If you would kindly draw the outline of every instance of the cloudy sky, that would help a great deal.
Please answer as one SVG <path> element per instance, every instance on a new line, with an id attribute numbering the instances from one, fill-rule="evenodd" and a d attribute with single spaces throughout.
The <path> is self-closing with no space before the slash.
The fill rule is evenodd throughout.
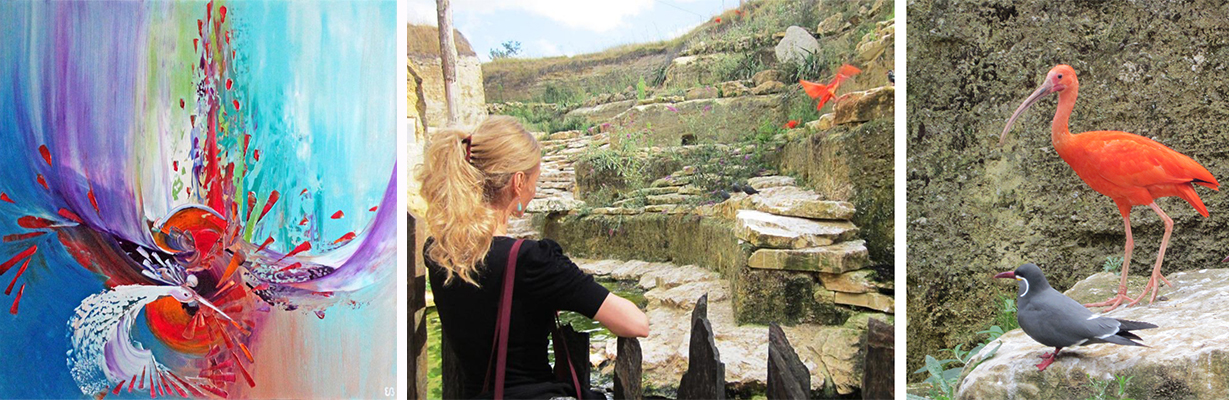
<path id="1" fill-rule="evenodd" d="M 489 60 L 489 50 L 500 46 L 504 41 L 515 40 L 521 43 L 521 57 L 540 57 L 591 53 L 622 44 L 650 42 L 676 37 L 709 20 L 722 11 L 736 7 L 739 0 L 619 0 L 603 1 L 581 0 L 452 0 L 454 26 L 464 34 L 483 61 Z M 403 20 L 418 24 L 436 25 L 436 0 L 408 0 L 407 15 L 402 16 Z"/>

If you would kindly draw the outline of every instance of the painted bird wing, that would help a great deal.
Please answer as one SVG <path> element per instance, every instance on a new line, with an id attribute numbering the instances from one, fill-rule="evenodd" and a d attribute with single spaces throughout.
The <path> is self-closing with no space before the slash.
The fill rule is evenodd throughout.
<path id="1" fill-rule="evenodd" d="M 1083 154 L 1075 159 L 1073 164 L 1079 163 L 1086 171 L 1094 171 L 1102 178 L 1117 185 L 1125 187 L 1143 187 L 1166 184 L 1178 184 L 1190 182 L 1203 182 L 1205 186 L 1216 188 L 1218 183 L 1208 170 L 1189 157 L 1173 150 L 1153 140 L 1129 133 L 1116 131 L 1096 131 L 1074 135 Z"/>

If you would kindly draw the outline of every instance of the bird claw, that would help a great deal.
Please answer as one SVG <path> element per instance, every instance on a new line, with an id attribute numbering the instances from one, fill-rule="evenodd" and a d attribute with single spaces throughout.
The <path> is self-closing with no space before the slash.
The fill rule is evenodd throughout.
<path id="1" fill-rule="evenodd" d="M 1127 306 L 1133 306 L 1141 301 L 1146 297 L 1148 297 L 1150 290 L 1152 294 L 1149 300 L 1149 306 L 1154 302 L 1159 294 L 1160 284 L 1162 281 L 1172 287 L 1172 284 L 1160 274 L 1153 274 L 1149 280 L 1143 291 L 1138 298 L 1133 299 Z"/>
<path id="2" fill-rule="evenodd" d="M 1084 304 L 1086 308 L 1103 307 L 1107 306 L 1110 307 L 1101 312 L 1108 312 L 1113 310 L 1120 306 L 1125 301 L 1133 300 L 1124 293 L 1121 292 L 1116 295 L 1100 303 L 1094 303 Z"/>

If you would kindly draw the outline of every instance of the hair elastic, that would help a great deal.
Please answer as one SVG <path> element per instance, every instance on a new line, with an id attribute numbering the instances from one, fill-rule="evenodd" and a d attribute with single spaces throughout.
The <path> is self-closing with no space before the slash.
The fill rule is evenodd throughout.
<path id="1" fill-rule="evenodd" d="M 461 140 L 465 145 L 465 153 L 466 151 L 465 157 L 466 161 L 472 163 L 471 155 L 472 139 L 472 134 Z"/>

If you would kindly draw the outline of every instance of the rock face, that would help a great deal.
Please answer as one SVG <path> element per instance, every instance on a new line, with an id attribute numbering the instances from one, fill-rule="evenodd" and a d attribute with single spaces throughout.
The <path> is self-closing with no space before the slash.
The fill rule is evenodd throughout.
<path id="1" fill-rule="evenodd" d="M 1037 372 L 1038 355 L 1053 350 L 1035 342 L 1020 330 L 1011 331 L 1000 338 L 1002 345 L 994 356 L 970 371 L 964 371 L 957 398 L 964 399 L 1056 398 L 1088 397 L 1093 395 L 1089 380 L 1112 380 L 1116 376 L 1132 376 L 1127 396 L 1136 399 L 1219 398 L 1229 391 L 1229 371 L 1223 367 L 1229 364 L 1229 311 L 1224 307 L 1229 287 L 1229 270 L 1215 269 L 1174 273 L 1167 277 L 1177 289 L 1165 289 L 1162 294 L 1166 299 L 1150 305 L 1121 308 L 1105 315 L 1114 318 L 1151 322 L 1159 328 L 1136 331 L 1147 347 L 1133 347 L 1102 344 L 1063 349 L 1057 360 L 1043 372 Z M 1073 286 L 1066 294 L 1083 303 L 1103 300 L 1117 289 L 1118 273 L 1099 273 Z M 1118 386 L 1112 383 L 1110 391 Z"/>
<path id="2" fill-rule="evenodd" d="M 775 215 L 753 210 L 740 210 L 736 216 L 736 235 L 741 239 L 746 240 L 757 246 L 777 248 L 802 248 L 818 246 L 825 246 L 844 239 L 856 234 L 856 227 L 847 222 L 825 222 L 793 217 Z"/>
<path id="3" fill-rule="evenodd" d="M 784 121 L 786 116 L 782 95 L 747 96 L 728 98 L 691 100 L 670 104 L 661 103 L 635 106 L 614 118 L 611 124 L 616 128 L 611 138 L 617 143 L 626 138 L 626 133 L 644 132 L 644 138 L 635 142 L 640 146 L 679 146 L 685 137 L 695 137 L 695 143 L 731 143 L 757 128 L 766 120 L 771 120 L 775 125 L 779 121 Z"/>
<path id="4" fill-rule="evenodd" d="M 438 29 L 432 26 L 409 25 L 407 34 L 411 39 L 408 45 L 407 54 L 411 68 L 418 71 L 417 75 L 422 79 L 421 87 L 425 98 L 427 126 L 435 128 L 447 126 L 447 108 L 444 92 L 444 84 L 438 44 Z M 456 97 L 457 101 L 459 121 L 462 126 L 475 126 L 487 117 L 481 63 L 465 38 L 460 32 L 455 32 L 455 39 L 458 49 L 458 56 L 456 68 L 458 93 Z"/>
<path id="5" fill-rule="evenodd" d="M 1206 26 L 1222 26 L 1223 12 L 1206 13 L 1208 4 L 1156 1 L 1075 4 L 1055 9 L 1041 3 L 988 5 L 977 0 L 921 1 L 909 5 L 908 165 L 909 299 L 909 324 L 927 328 L 909 338 L 909 370 L 922 367 L 922 356 L 976 340 L 969 335 L 987 325 L 995 314 L 993 298 L 1016 290 L 966 290 L 983 282 L 989 272 L 1010 270 L 1027 261 L 1047 268 L 1050 283 L 1061 290 L 1100 270 L 1107 256 L 1121 256 L 1125 239 L 1122 220 L 1111 200 L 1091 190 L 1052 149 L 1049 126 L 1055 110 L 1054 100 L 1044 100 L 1019 118 L 1003 147 L 996 146 L 1007 118 L 1041 81 L 1050 67 L 1061 62 L 1074 66 L 1082 87 L 1070 121 L 1073 132 L 1107 129 L 1122 130 L 1151 138 L 1198 161 L 1222 182 L 1229 174 L 1229 135 L 1222 134 L 1229 97 L 1211 96 L 1205 101 L 1192 101 L 1209 93 L 1229 93 L 1229 81 L 1220 66 L 1229 64 L 1229 56 L 1218 51 L 1225 35 L 1208 35 Z M 1176 223 L 1163 266 L 1167 273 L 1218 266 L 1225 253 L 1225 233 L 1229 227 L 1229 196 L 1197 187 L 1212 216 L 1205 219 L 1181 200 L 1169 198 L 1156 201 Z M 1148 207 L 1137 207 L 1132 219 L 1135 244 L 1132 271 L 1137 274 L 1152 267 L 1164 227 Z M 1138 36 L 1150 38 L 1121 48 L 1115 41 Z M 1147 101 L 1134 101 L 1142 84 L 1148 87 Z M 1098 39 L 1074 36 L 1069 32 L 1097 32 Z"/>
<path id="6" fill-rule="evenodd" d="M 574 117 L 583 118 L 589 123 L 598 124 L 603 123 L 607 121 L 630 108 L 636 104 L 636 99 L 619 101 L 596 105 L 591 107 L 584 107 L 575 109 L 565 114 L 563 118 L 570 118 Z"/>
<path id="7" fill-rule="evenodd" d="M 818 41 L 804 28 L 796 26 L 790 26 L 785 30 L 785 35 L 777 45 L 774 50 L 777 61 L 783 63 L 800 63 L 810 54 L 818 53 L 819 47 Z"/>
<path id="8" fill-rule="evenodd" d="M 888 86 L 869 90 L 846 94 L 834 107 L 834 117 L 833 124 L 838 125 L 869 121 L 873 119 L 891 118 L 894 110 L 894 87 Z"/>

